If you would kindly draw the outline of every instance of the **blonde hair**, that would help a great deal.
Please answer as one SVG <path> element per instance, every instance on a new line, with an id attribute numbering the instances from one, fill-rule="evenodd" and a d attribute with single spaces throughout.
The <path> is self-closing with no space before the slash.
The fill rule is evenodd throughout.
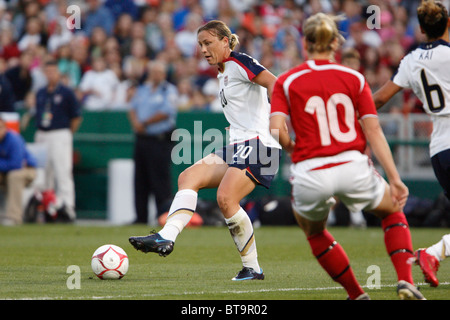
<path id="1" fill-rule="evenodd" d="M 237 35 L 232 33 L 228 26 L 223 22 L 219 20 L 212 20 L 207 23 L 198 29 L 197 34 L 198 34 L 203 31 L 207 31 L 212 33 L 220 40 L 222 40 L 226 36 L 229 40 L 229 46 L 231 50 L 235 50 L 233 49 L 239 44 L 239 40 Z"/>
<path id="2" fill-rule="evenodd" d="M 309 53 L 316 52 L 320 53 L 329 51 L 333 51 L 337 50 L 337 47 L 333 47 L 333 42 L 336 38 L 339 40 L 339 44 L 343 43 L 344 39 L 340 33 L 337 27 L 337 22 L 342 20 L 344 18 L 340 16 L 332 16 L 322 13 L 317 13 L 306 20 L 303 28 L 303 32 L 305 36 L 306 40 L 307 48 L 306 48 Z"/>

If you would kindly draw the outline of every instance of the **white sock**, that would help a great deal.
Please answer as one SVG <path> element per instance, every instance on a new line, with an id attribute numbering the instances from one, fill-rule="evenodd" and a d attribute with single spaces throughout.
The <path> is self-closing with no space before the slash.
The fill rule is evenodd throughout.
<path id="1" fill-rule="evenodd" d="M 258 263 L 256 246 L 252 223 L 246 212 L 240 207 L 239 211 L 230 218 L 225 220 L 226 223 L 230 231 L 232 237 L 241 256 L 241 259 L 244 267 L 249 267 L 254 269 L 258 273 L 261 271 Z"/>
<path id="2" fill-rule="evenodd" d="M 363 214 L 362 211 L 354 211 L 356 212 L 349 211 L 350 217 L 350 221 L 351 219 L 352 224 L 357 225 L 365 225 L 366 222 Z"/>
<path id="3" fill-rule="evenodd" d="M 446 234 L 448 235 L 444 235 L 440 241 L 426 249 L 426 252 L 431 255 L 435 257 L 440 261 L 444 260 L 445 258 L 450 256 L 450 234 Z"/>
<path id="4" fill-rule="evenodd" d="M 182 231 L 187 224 L 189 223 L 196 208 L 198 195 L 196 191 L 189 189 L 184 189 L 177 192 L 170 207 L 169 212 L 166 223 L 163 228 L 158 232 L 161 237 L 168 240 L 175 241 L 177 237 Z"/>

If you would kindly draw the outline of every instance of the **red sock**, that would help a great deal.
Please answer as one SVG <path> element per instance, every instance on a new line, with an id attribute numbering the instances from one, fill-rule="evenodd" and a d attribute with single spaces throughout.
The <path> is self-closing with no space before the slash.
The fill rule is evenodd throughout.
<path id="1" fill-rule="evenodd" d="M 388 216 L 382 220 L 382 227 L 384 231 L 384 238 L 387 251 L 390 256 L 398 277 L 398 281 L 404 280 L 414 285 L 412 274 L 412 265 L 409 259 L 414 257 L 411 237 L 408 223 L 403 212 L 397 212 Z"/>
<path id="2" fill-rule="evenodd" d="M 312 252 L 320 264 L 333 279 L 335 281 L 341 284 L 347 292 L 350 299 L 355 299 L 364 292 L 363 290 L 357 281 L 349 264 L 349 260 L 343 248 L 336 242 L 331 234 L 326 230 L 307 238 L 312 249 Z"/>

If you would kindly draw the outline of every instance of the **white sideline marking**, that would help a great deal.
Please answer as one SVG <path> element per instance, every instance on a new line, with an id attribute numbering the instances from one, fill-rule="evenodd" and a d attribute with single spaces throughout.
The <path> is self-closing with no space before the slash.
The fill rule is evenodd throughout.
<path id="1" fill-rule="evenodd" d="M 142 298 L 149 297 L 179 296 L 200 295 L 223 294 L 243 294 L 252 293 L 275 292 L 304 291 L 318 291 L 342 289 L 344 288 L 340 286 L 333 286 L 335 287 L 295 288 L 285 288 L 267 289 L 245 290 L 234 290 L 212 291 L 186 292 L 169 293 L 155 294 L 143 294 L 137 295 Z M 87 300 L 91 299 L 96 300 L 110 299 L 114 299 L 121 298 L 119 299 L 135 298 L 136 295 L 109 295 L 107 296 L 95 296 L 73 297 L 66 297 L 62 296 L 56 297 L 27 297 L 16 299 L 9 298 L 1 299 L 0 300 L 60 300 L 64 299 L 83 300 Z M 398 284 L 389 284 L 387 285 L 380 285 L 384 288 L 391 287 L 396 287 Z M 429 286 L 429 283 L 421 282 L 416 284 L 418 286 Z M 438 285 L 443 286 L 450 285 L 450 282 L 443 282 Z M 361 286 L 364 288 L 368 288 L 368 286 Z"/>

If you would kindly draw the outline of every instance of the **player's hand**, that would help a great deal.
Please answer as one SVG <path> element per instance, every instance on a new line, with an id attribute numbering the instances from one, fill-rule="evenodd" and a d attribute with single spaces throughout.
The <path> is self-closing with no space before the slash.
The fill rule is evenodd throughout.
<path id="1" fill-rule="evenodd" d="M 295 147 L 295 142 L 291 140 L 290 141 L 290 142 L 288 146 L 286 146 L 285 150 L 290 156 L 293 152 Z"/>
<path id="2" fill-rule="evenodd" d="M 400 180 L 395 180 L 397 181 L 390 181 L 390 192 L 393 203 L 399 206 L 402 211 L 403 207 L 407 204 L 406 203 L 409 193 L 408 187 Z"/>

